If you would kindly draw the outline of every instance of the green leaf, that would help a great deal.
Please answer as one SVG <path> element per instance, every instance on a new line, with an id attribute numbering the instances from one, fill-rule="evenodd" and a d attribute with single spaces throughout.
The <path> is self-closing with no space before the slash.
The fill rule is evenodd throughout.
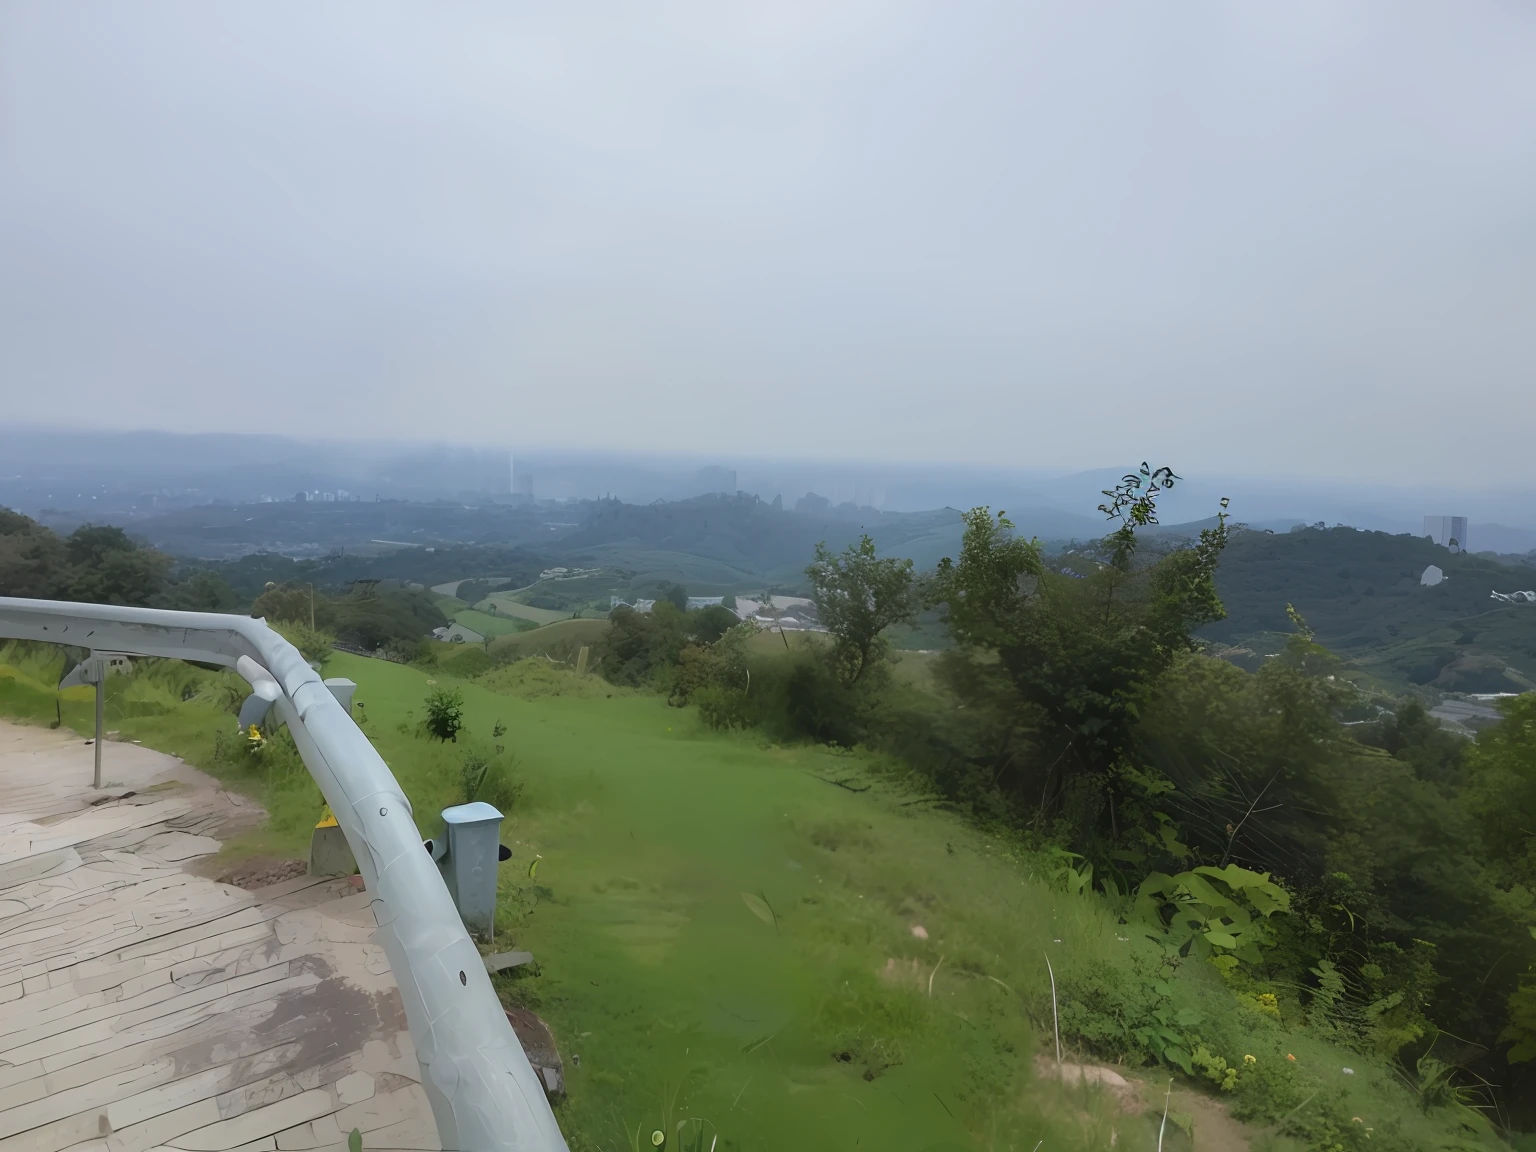
<path id="1" fill-rule="evenodd" d="M 360 1129 L 354 1127 L 350 1132 L 347 1138 L 349 1152 L 362 1152 L 363 1145 L 362 1136 Z"/>
<path id="2" fill-rule="evenodd" d="M 744 902 L 750 911 L 761 920 L 777 928 L 776 916 L 767 901 L 759 895 L 745 892 L 740 893 Z"/>

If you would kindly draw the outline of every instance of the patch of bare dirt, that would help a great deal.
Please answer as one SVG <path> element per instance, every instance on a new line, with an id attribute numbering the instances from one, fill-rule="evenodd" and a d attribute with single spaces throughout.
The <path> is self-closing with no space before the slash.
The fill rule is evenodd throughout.
<path id="1" fill-rule="evenodd" d="M 526 1056 L 549 1096 L 556 1097 L 564 1094 L 564 1065 L 552 1032 L 543 1020 L 527 1008 L 515 1005 L 504 1009 L 505 1013 L 517 1036 Z"/>
<path id="2" fill-rule="evenodd" d="M 253 890 L 273 885 L 303 875 L 307 872 L 307 861 L 258 856 L 245 859 L 216 878 L 217 882 L 248 890 Z"/>
<path id="3" fill-rule="evenodd" d="M 1049 1055 L 1036 1056 L 1036 1072 L 1042 1079 L 1056 1079 L 1068 1085 L 1096 1085 L 1105 1089 L 1114 1100 L 1119 1111 L 1133 1116 L 1146 1110 L 1142 1097 L 1142 1084 L 1127 1079 L 1117 1070 L 1107 1065 L 1065 1061 L 1059 1065 Z"/>
<path id="4" fill-rule="evenodd" d="M 1190 1145 L 1194 1152 L 1250 1152 L 1252 1132 L 1232 1117 L 1220 1100 L 1192 1091 L 1175 1088 L 1170 1105 L 1170 1129 L 1176 1123 L 1192 1141 Z"/>
<path id="5" fill-rule="evenodd" d="M 1168 1105 L 1167 1148 L 1176 1152 L 1249 1152 L 1254 1133 L 1232 1117 L 1220 1100 L 1184 1087 L 1175 1087 L 1170 1097 L 1166 1097 L 1167 1079 L 1156 1084 L 1108 1065 L 1065 1061 L 1059 1067 L 1051 1055 L 1043 1054 L 1036 1057 L 1037 1076 L 1069 1085 L 1097 1086 L 1105 1091 L 1120 1116 L 1140 1118 L 1140 1123 L 1159 1125 L 1166 1100 Z"/>

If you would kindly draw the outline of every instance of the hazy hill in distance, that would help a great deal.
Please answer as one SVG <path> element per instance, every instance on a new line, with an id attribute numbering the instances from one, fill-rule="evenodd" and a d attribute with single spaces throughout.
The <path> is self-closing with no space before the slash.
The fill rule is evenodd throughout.
<path id="1" fill-rule="evenodd" d="M 1454 554 L 1420 537 L 1336 528 L 1278 533 L 1243 531 L 1233 534 L 1217 573 L 1217 586 L 1228 616 L 1203 631 L 1208 639 L 1236 650 L 1228 656 L 1253 667 L 1277 651 L 1291 630 L 1286 605 L 1294 605 L 1325 646 L 1392 686 L 1466 692 L 1524 691 L 1536 686 L 1536 606 L 1500 603 L 1490 593 L 1536 588 L 1536 566 L 1506 565 L 1478 555 Z M 1446 578 L 1436 586 L 1423 586 L 1420 577 L 1431 564 L 1441 569 Z"/>
<path id="2" fill-rule="evenodd" d="M 1025 530 L 1047 539 L 1093 535 L 1100 494 L 1138 461 L 1065 473 L 1032 465 L 990 466 L 903 461 L 823 461 L 686 454 L 587 452 L 532 446 L 401 443 L 229 433 L 194 435 L 131 431 L 109 433 L 0 424 L 0 504 L 64 527 L 89 519 L 123 521 L 216 502 L 248 504 L 265 497 L 290 500 L 297 491 L 348 492 L 352 497 L 475 503 L 511 496 L 515 468 L 520 493 L 540 500 L 583 501 L 615 496 L 629 503 L 674 501 L 712 492 L 744 492 L 791 507 L 809 492 L 831 502 L 900 513 L 984 505 L 1008 510 Z M 1425 515 L 1466 515 L 1473 521 L 1472 547 L 1519 554 L 1536 547 L 1536 512 L 1520 492 L 1459 490 L 1453 476 L 1443 483 L 1341 484 L 1294 476 L 1238 476 L 1196 472 L 1187 462 L 1166 460 L 1186 474 L 1163 498 L 1163 519 L 1172 524 L 1211 516 L 1225 495 L 1237 519 L 1262 524 L 1323 521 L 1392 532 L 1419 532 Z M 1083 520 L 1049 520 L 1047 510 Z"/>

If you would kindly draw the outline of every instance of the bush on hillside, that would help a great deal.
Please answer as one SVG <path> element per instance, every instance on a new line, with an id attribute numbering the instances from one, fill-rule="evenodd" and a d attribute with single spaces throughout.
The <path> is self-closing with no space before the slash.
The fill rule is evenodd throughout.
<path id="1" fill-rule="evenodd" d="M 857 686 L 846 685 L 825 655 L 817 649 L 803 649 L 754 664 L 751 691 L 759 724 L 774 738 L 783 741 L 807 740 L 850 747 L 869 735 L 869 722 L 877 693 L 872 676 Z"/>
<path id="2" fill-rule="evenodd" d="M 710 728 L 719 731 L 736 729 L 743 730 L 757 726 L 761 719 L 754 702 L 744 690 L 710 685 L 697 690 L 691 701 L 697 706 L 701 720 Z"/>
<path id="3" fill-rule="evenodd" d="M 516 757 L 507 757 L 502 746 L 498 745 L 494 749 L 472 748 L 464 754 L 459 767 L 459 803 L 466 804 L 478 801 L 490 804 L 505 816 L 512 814 L 523 791 L 523 783 L 517 779 Z"/>
<path id="4" fill-rule="evenodd" d="M 671 691 L 685 650 L 692 646 L 709 647 L 723 640 L 735 629 L 743 627 L 732 612 L 717 606 L 687 613 L 668 600 L 658 600 L 649 613 L 640 613 L 624 604 L 613 609 L 609 616 L 611 626 L 602 643 L 599 653 L 604 675 L 613 682 L 630 686 L 653 682 L 664 690 Z M 686 683 L 680 699 L 685 700 L 691 690 L 691 683 Z"/>
<path id="5" fill-rule="evenodd" d="M 294 646 L 312 666 L 322 667 L 334 654 L 335 636 L 322 630 L 310 628 L 307 622 L 290 620 L 271 625 L 274 629 Z"/>
<path id="6" fill-rule="evenodd" d="M 463 693 L 456 689 L 439 689 L 429 694 L 425 701 L 425 716 L 424 725 L 428 734 L 439 741 L 456 743 L 459 734 L 463 729 Z"/>

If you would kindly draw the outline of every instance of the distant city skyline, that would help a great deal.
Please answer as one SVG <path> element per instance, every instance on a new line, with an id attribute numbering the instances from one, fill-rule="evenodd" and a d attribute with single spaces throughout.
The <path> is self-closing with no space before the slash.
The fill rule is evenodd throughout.
<path id="1" fill-rule="evenodd" d="M 716 455 L 565 453 L 546 448 L 491 449 L 469 445 L 303 441 L 271 436 L 101 434 L 0 423 L 0 503 L 32 514 L 44 508 L 75 509 L 89 516 L 103 507 L 137 516 L 203 503 L 293 499 L 294 492 L 346 492 L 354 498 L 544 500 L 618 498 L 637 504 L 739 490 L 792 507 L 810 493 L 835 505 L 851 502 L 888 512 L 986 505 L 1050 523 L 1052 533 L 1087 538 L 1102 529 L 1101 491 L 1138 463 L 1079 470 L 945 466 L 896 462 L 870 463 Z M 1200 472 L 1179 467 L 1182 478 L 1162 499 L 1163 523 L 1195 522 L 1213 516 L 1222 497 L 1230 498 L 1233 518 L 1278 529 L 1319 521 L 1425 536 L 1428 511 L 1452 506 L 1469 513 L 1466 529 L 1476 549 L 1523 553 L 1536 547 L 1536 512 L 1519 489 L 1471 490 L 1440 483 L 1385 485 Z"/>

